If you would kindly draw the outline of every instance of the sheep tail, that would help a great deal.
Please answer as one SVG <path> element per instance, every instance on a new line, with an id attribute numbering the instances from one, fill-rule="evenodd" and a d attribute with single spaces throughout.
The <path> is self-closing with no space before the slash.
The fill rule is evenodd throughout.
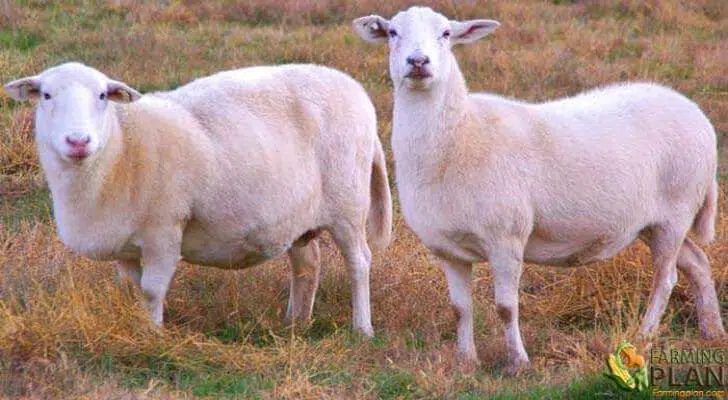
<path id="1" fill-rule="evenodd" d="M 695 235 L 698 242 L 702 244 L 707 244 L 714 240 L 715 236 L 715 220 L 717 215 L 718 195 L 718 186 L 717 179 L 714 178 L 712 183 L 705 197 L 704 201 L 695 218 L 691 230 Z"/>
<path id="2" fill-rule="evenodd" d="M 386 168 L 386 162 L 381 143 L 377 137 L 375 143 L 375 152 L 372 164 L 370 191 L 370 207 L 367 219 L 367 237 L 369 245 L 374 249 L 385 249 L 390 242 L 392 234 L 392 203 L 390 190 Z"/>

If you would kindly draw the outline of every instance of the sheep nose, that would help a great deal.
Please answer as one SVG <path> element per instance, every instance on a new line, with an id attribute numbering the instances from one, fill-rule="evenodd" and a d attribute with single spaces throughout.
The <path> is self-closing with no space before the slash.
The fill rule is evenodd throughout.
<path id="1" fill-rule="evenodd" d="M 80 133 L 76 132 L 66 137 L 66 142 L 73 147 L 82 147 L 86 145 L 90 142 L 90 136 Z"/>
<path id="2" fill-rule="evenodd" d="M 413 67 L 417 67 L 419 68 L 429 63 L 430 61 L 429 57 L 426 56 L 421 54 L 413 54 L 415 55 L 408 56 L 406 60 L 408 64 L 412 65 Z"/>

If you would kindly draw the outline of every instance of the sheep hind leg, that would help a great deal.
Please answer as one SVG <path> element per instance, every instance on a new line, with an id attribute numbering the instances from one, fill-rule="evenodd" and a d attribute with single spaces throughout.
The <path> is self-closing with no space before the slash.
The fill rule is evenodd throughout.
<path id="1" fill-rule="evenodd" d="M 667 226 L 659 226 L 651 229 L 651 233 L 646 241 L 651 250 L 654 269 L 653 286 L 649 297 L 647 309 L 643 317 L 639 332 L 640 339 L 647 341 L 653 338 L 657 333 L 661 319 L 668 303 L 671 293 L 677 281 L 677 271 L 676 266 L 679 252 L 685 237 L 686 230 L 679 231 Z"/>
<path id="2" fill-rule="evenodd" d="M 309 322 L 311 319 L 314 301 L 319 282 L 320 272 L 320 252 L 318 242 L 314 239 L 303 245 L 298 245 L 294 244 L 288 252 L 289 257 L 291 261 L 291 268 L 290 291 L 287 311 L 285 317 L 285 323 L 289 324 L 294 321 L 301 322 Z"/>
<path id="3" fill-rule="evenodd" d="M 357 226 L 346 223 L 342 223 L 331 230 L 333 237 L 345 260 L 351 281 L 352 299 L 352 316 L 354 329 L 366 337 L 373 337 L 374 333 L 371 322 L 370 299 L 370 268 L 372 255 L 366 240 L 364 217 L 361 217 L 361 223 Z"/>
<path id="4" fill-rule="evenodd" d="M 709 339 L 725 338 L 726 334 L 721 319 L 718 301 L 708 259 L 704 252 L 693 242 L 688 238 L 686 238 L 680 249 L 677 261 L 677 268 L 683 272 L 689 280 L 692 293 L 695 297 L 700 330 L 703 337 Z"/>
<path id="5" fill-rule="evenodd" d="M 118 260 L 114 262 L 117 273 L 117 277 L 120 283 L 130 282 L 136 286 L 134 287 L 140 287 L 141 283 L 142 270 L 139 260 L 132 261 L 122 260 Z"/>
<path id="6" fill-rule="evenodd" d="M 508 356 L 508 363 L 504 371 L 506 375 L 516 375 L 529 366 L 530 362 L 522 340 L 519 324 L 519 287 L 522 270 L 522 250 L 514 247 L 503 247 L 489 253 L 489 263 L 493 276 L 495 291 L 495 300 L 497 313 L 503 324 Z"/>

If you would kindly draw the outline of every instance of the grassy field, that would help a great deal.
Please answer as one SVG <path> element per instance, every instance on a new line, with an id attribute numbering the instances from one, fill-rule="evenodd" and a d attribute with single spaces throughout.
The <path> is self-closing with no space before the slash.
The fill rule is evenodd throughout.
<path id="1" fill-rule="evenodd" d="M 284 258 L 246 271 L 232 272 L 181 264 L 167 299 L 165 330 L 154 330 L 140 306 L 138 292 L 116 284 L 111 264 L 90 261 L 63 248 L 52 223 L 49 196 L 36 158 L 32 129 L 32 108 L 0 95 L 0 397 L 43 398 L 190 398 L 198 396 L 270 398 L 620 398 L 624 395 L 602 377 L 605 356 L 623 339 L 633 340 L 651 283 L 652 267 L 645 245 L 635 245 L 613 260 L 579 269 L 556 269 L 527 265 L 522 281 L 521 328 L 534 368 L 513 379 L 502 376 L 506 356 L 500 323 L 494 310 L 491 276 L 485 264 L 475 270 L 476 341 L 483 366 L 475 371 L 461 370 L 455 362 L 455 317 L 449 306 L 444 275 L 396 213 L 394 241 L 388 249 L 375 255 L 372 273 L 372 309 L 376 338 L 365 341 L 350 332 L 349 284 L 341 258 L 328 237 L 322 243 L 324 275 L 314 309 L 314 323 L 306 329 L 289 329 L 281 324 L 287 298 L 288 268 Z M 326 1 L 232 0 L 215 2 L 126 0 L 61 2 L 0 0 L 0 83 L 35 73 L 63 61 L 80 60 L 143 91 L 168 89 L 219 70 L 252 65 L 297 62 L 320 63 L 346 71 L 362 83 L 374 101 L 380 120 L 380 136 L 388 148 L 391 129 L 392 93 L 387 71 L 387 49 L 363 43 L 350 29 L 351 18 L 376 12 L 388 17 L 410 3 Z M 492 18 L 504 23 L 493 35 L 476 44 L 456 50 L 470 88 L 536 101 L 573 94 L 593 86 L 623 80 L 652 80 L 674 87 L 698 102 L 717 128 L 722 160 L 726 154 L 723 138 L 728 134 L 728 8 L 723 1 L 450 1 L 422 1 L 455 18 Z M 689 345 L 699 345 L 694 300 L 682 276 L 674 290 L 659 339 Z M 724 317 L 728 322 L 728 215 L 720 214 L 717 241 L 708 248 Z M 728 172 L 725 161 L 719 171 Z"/>

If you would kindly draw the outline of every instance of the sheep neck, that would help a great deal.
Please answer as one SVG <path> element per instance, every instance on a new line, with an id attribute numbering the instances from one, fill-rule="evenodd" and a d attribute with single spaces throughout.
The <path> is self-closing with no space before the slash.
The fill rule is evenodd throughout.
<path id="1" fill-rule="evenodd" d="M 457 140 L 458 126 L 468 113 L 468 90 L 463 76 L 453 55 L 451 55 L 451 67 L 444 79 L 429 90 L 423 91 L 412 90 L 404 87 L 395 88 L 392 145 L 396 163 L 397 171 L 403 172 L 410 167 L 421 170 L 424 166 L 437 164 L 438 156 L 443 148 L 447 148 L 453 140 Z"/>

